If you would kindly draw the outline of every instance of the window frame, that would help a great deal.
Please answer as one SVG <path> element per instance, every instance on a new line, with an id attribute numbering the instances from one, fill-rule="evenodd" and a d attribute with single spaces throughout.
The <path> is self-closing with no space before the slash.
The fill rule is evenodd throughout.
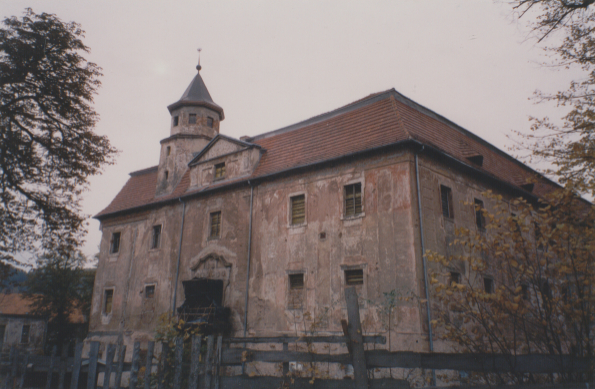
<path id="1" fill-rule="evenodd" d="M 31 325 L 29 324 L 23 324 L 21 331 L 20 344 L 28 344 L 30 343 L 31 333 Z M 26 339 L 23 338 L 26 336 Z M 25 330 L 26 328 L 26 332 Z"/>
<path id="2" fill-rule="evenodd" d="M 208 118 L 207 116 L 207 127 L 212 128 L 214 127 L 214 118 L 213 118 L 209 116 Z"/>
<path id="3" fill-rule="evenodd" d="M 364 198 L 363 187 L 363 181 L 355 181 L 343 185 L 343 202 L 342 207 L 343 209 L 342 216 L 347 219 L 354 218 L 363 217 L 365 214 L 363 196 Z M 353 201 L 353 213 L 350 212 L 348 202 L 350 200 L 349 197 L 348 188 L 351 188 L 352 186 L 354 190 L 353 193 L 354 200 Z M 357 193 L 354 189 L 359 187 L 359 213 L 357 206 Z"/>
<path id="4" fill-rule="evenodd" d="M 456 271 L 450 271 L 449 274 L 449 285 L 447 286 L 452 286 L 453 282 L 456 284 L 461 284 L 462 276 L 460 272 Z"/>
<path id="5" fill-rule="evenodd" d="M 155 224 L 157 225 L 153 225 L 151 231 L 152 231 L 151 235 L 150 250 L 156 250 L 161 248 L 161 240 L 163 229 L 162 224 Z M 156 232 L 158 228 L 158 232 L 156 234 Z"/>
<path id="6" fill-rule="evenodd" d="M 226 166 L 225 162 L 221 162 L 213 165 L 213 180 L 216 181 L 226 178 Z"/>
<path id="7" fill-rule="evenodd" d="M 289 271 L 287 278 L 288 285 L 287 292 L 287 309 L 293 310 L 296 309 L 303 309 L 305 304 L 305 294 L 306 288 L 305 275 L 305 271 Z M 301 285 L 292 285 L 292 279 L 301 279 Z"/>
<path id="8" fill-rule="evenodd" d="M 454 207 L 452 190 L 450 187 L 440 184 L 440 198 L 442 213 L 443 217 L 450 220 L 454 219 Z M 445 207 L 445 199 L 446 201 L 446 210 Z"/>
<path id="9" fill-rule="evenodd" d="M 489 276 L 484 276 L 483 279 L 483 287 L 484 293 L 493 294 L 495 293 L 495 282 L 493 278 Z M 490 291 L 486 290 L 488 289 L 488 284 L 490 287 L 489 286 Z"/>
<path id="10" fill-rule="evenodd" d="M 211 240 L 220 239 L 222 230 L 222 214 L 221 209 L 217 211 L 209 212 L 209 225 L 209 231 L 208 240 Z M 215 216 L 218 215 L 218 222 L 216 225 L 218 226 L 216 230 L 214 232 L 213 228 L 214 224 L 213 223 L 213 217 Z"/>
<path id="11" fill-rule="evenodd" d="M 102 313 L 104 316 L 108 316 L 112 314 L 113 310 L 113 302 L 114 292 L 115 288 L 111 287 L 107 288 L 104 288 L 103 292 L 102 301 Z M 108 309 L 108 294 L 110 298 L 109 305 L 109 313 L 107 309 L 107 307 Z"/>
<path id="12" fill-rule="evenodd" d="M 145 285 L 144 294 L 145 299 L 153 299 L 155 298 L 156 290 L 156 284 L 154 283 L 150 283 L 152 284 L 147 284 Z M 151 287 L 152 289 L 152 293 L 149 297 L 149 293 L 148 292 Z"/>
<path id="13" fill-rule="evenodd" d="M 474 198 L 475 223 L 478 230 L 482 232 L 485 231 L 486 227 L 486 223 L 485 218 L 483 211 L 485 210 L 485 205 L 482 199 Z"/>
<path id="14" fill-rule="evenodd" d="M 173 127 L 175 127 L 179 126 L 179 117 L 180 116 L 176 115 L 172 117 L 173 121 Z"/>
<path id="15" fill-rule="evenodd" d="M 109 246 L 109 253 L 110 255 L 114 255 L 119 254 L 121 246 L 121 235 L 122 235 L 121 231 L 113 231 L 111 235 Z M 114 243 L 117 242 L 117 244 Z"/>
<path id="16" fill-rule="evenodd" d="M 345 286 L 349 287 L 350 286 L 363 286 L 365 283 L 365 278 L 364 269 L 360 267 L 356 268 L 347 268 L 343 269 Z M 350 273 L 352 277 L 355 276 L 355 273 L 361 273 L 361 282 L 359 281 L 350 281 L 349 279 L 350 275 L 347 274 Z M 359 275 L 357 275 L 358 277 L 359 279 Z"/>
<path id="17" fill-rule="evenodd" d="M 189 113 L 188 118 L 188 123 L 189 125 L 193 124 L 197 124 L 198 120 L 198 115 L 195 113 Z"/>
<path id="18" fill-rule="evenodd" d="M 289 223 L 288 223 L 291 227 L 300 226 L 306 225 L 307 220 L 306 215 L 307 217 L 307 202 L 306 195 L 303 191 L 302 193 L 297 193 L 289 195 Z M 301 215 L 301 221 L 298 219 L 296 222 L 295 219 L 300 215 L 294 215 L 294 209 L 297 212 L 299 204 L 298 202 L 301 197 L 303 200 L 303 215 Z"/>

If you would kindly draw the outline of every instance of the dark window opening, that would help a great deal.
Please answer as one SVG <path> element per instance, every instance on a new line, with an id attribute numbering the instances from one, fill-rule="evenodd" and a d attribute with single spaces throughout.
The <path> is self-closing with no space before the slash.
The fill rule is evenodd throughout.
<path id="1" fill-rule="evenodd" d="M 215 170 L 214 178 L 215 180 L 224 178 L 226 173 L 226 168 L 225 163 L 219 163 L 221 164 L 217 164 L 214 166 Z"/>
<path id="2" fill-rule="evenodd" d="M 345 270 L 345 281 L 346 285 L 352 286 L 353 285 L 364 285 L 363 269 L 354 269 L 352 270 Z"/>
<path id="3" fill-rule="evenodd" d="M 162 227 L 161 225 L 155 225 L 157 226 L 153 226 L 152 235 L 151 245 L 151 249 L 155 249 L 160 247 L 160 239 L 161 235 Z"/>
<path id="4" fill-rule="evenodd" d="M 299 195 L 290 198 L 291 206 L 291 225 L 303 224 L 305 221 L 305 195 Z"/>
<path id="5" fill-rule="evenodd" d="M 484 289 L 485 293 L 489 293 L 490 294 L 494 293 L 494 283 L 493 279 L 486 277 L 484 279 Z"/>
<path id="6" fill-rule="evenodd" d="M 521 188 L 528 192 L 533 192 L 534 187 L 534 183 L 527 183 L 529 184 L 524 184 L 520 185 Z"/>
<path id="7" fill-rule="evenodd" d="M 289 274 L 289 294 L 288 309 L 296 309 L 303 308 L 304 294 L 304 273 L 299 273 L 297 274 Z"/>
<path id="8" fill-rule="evenodd" d="M 326 232 L 320 232 L 319 237 L 322 240 L 326 239 Z"/>
<path id="9" fill-rule="evenodd" d="M 480 168 L 483 164 L 483 159 L 484 159 L 482 155 L 477 155 L 473 156 L 467 157 L 468 160 L 475 165 L 479 166 Z"/>
<path id="10" fill-rule="evenodd" d="M 548 280 L 544 279 L 540 280 L 540 290 L 542 297 L 544 297 L 550 299 L 552 298 L 552 291 Z"/>
<path id="11" fill-rule="evenodd" d="M 110 247 L 110 252 L 111 254 L 118 253 L 120 248 L 120 241 L 121 233 L 119 232 L 113 232 L 112 235 Z"/>
<path id="12" fill-rule="evenodd" d="M 166 150 L 166 154 L 168 157 L 171 153 L 171 146 L 167 146 Z"/>
<path id="13" fill-rule="evenodd" d="M 179 118 L 178 116 L 174 116 L 173 119 L 173 125 L 174 127 L 179 125 Z"/>
<path id="14" fill-rule="evenodd" d="M 362 202 L 361 183 L 355 183 L 357 184 L 348 185 L 344 187 L 344 198 L 345 216 L 354 216 L 358 215 L 362 213 Z"/>
<path id="15" fill-rule="evenodd" d="M 451 285 L 454 284 L 460 284 L 461 282 L 461 274 L 457 272 L 450 272 L 450 280 L 449 284 Z"/>
<path id="16" fill-rule="evenodd" d="M 196 124 L 197 122 L 197 115 L 195 114 L 189 114 L 188 123 L 191 124 Z"/>
<path id="17" fill-rule="evenodd" d="M 475 209 L 475 213 L 476 225 L 478 229 L 483 231 L 484 230 L 486 225 L 484 213 L 484 204 L 482 200 L 476 199 L 474 201 Z"/>
<path id="18" fill-rule="evenodd" d="M 541 230 L 539 226 L 535 221 L 533 224 L 535 243 L 537 249 L 542 250 L 543 250 L 543 243 Z"/>
<path id="19" fill-rule="evenodd" d="M 20 343 L 23 344 L 28 344 L 30 340 L 30 325 L 23 325 L 21 335 Z"/>
<path id="20" fill-rule="evenodd" d="M 168 180 L 169 176 L 169 172 L 166 170 L 164 174 L 165 180 Z"/>
<path id="21" fill-rule="evenodd" d="M 211 128 L 213 128 L 214 123 L 214 119 L 210 117 L 207 117 L 207 126 Z"/>
<path id="22" fill-rule="evenodd" d="M 106 289 L 104 292 L 104 306 L 103 313 L 105 314 L 109 314 L 112 312 L 113 302 L 113 296 L 114 290 L 112 289 Z"/>
<path id="23" fill-rule="evenodd" d="M 451 188 L 441 185 L 440 188 L 441 196 L 442 212 L 444 217 L 449 218 L 454 218 L 453 205 L 452 192 Z"/>
<path id="24" fill-rule="evenodd" d="M 0 350 L 2 345 L 3 344 L 6 330 L 6 325 L 0 325 Z"/>
<path id="25" fill-rule="evenodd" d="M 214 212 L 210 214 L 210 228 L 209 237 L 212 238 L 216 238 L 220 237 L 221 229 L 221 213 L 219 210 L 218 212 Z"/>
<path id="26" fill-rule="evenodd" d="M 155 292 L 155 285 L 147 285 L 145 288 L 145 298 L 154 298 Z"/>
<path id="27" fill-rule="evenodd" d="M 179 317 L 188 325 L 197 325 L 201 326 L 201 331 L 206 334 L 215 332 L 226 334 L 231 331 L 230 309 L 222 306 L 224 285 L 222 280 L 199 278 L 182 282 L 185 296 L 185 301 L 178 309 Z"/>
<path id="28" fill-rule="evenodd" d="M 529 285 L 525 284 L 522 284 L 521 287 L 521 295 L 524 301 L 525 300 L 529 300 Z"/>

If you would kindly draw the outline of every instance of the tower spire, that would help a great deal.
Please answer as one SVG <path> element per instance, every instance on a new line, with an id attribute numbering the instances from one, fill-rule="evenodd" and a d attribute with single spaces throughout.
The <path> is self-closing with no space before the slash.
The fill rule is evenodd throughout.
<path id="1" fill-rule="evenodd" d="M 198 64 L 196 68 L 199 72 L 200 71 L 202 67 L 201 68 L 200 61 L 200 54 L 202 49 L 200 48 L 197 49 L 198 53 Z"/>

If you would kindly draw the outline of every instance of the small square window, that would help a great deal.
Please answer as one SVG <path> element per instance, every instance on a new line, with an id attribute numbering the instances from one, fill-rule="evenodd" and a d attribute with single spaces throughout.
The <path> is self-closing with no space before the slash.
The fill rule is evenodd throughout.
<path id="1" fill-rule="evenodd" d="M 145 288 L 145 298 L 154 298 L 155 292 L 155 285 L 146 285 Z"/>
<path id="2" fill-rule="evenodd" d="M 214 119 L 210 117 L 207 117 L 207 126 L 211 128 L 213 128 L 214 124 Z"/>
<path id="3" fill-rule="evenodd" d="M 179 118 L 178 116 L 174 116 L 173 119 L 173 126 L 175 127 L 179 125 Z"/>
<path id="4" fill-rule="evenodd" d="M 484 277 L 484 289 L 485 293 L 489 293 L 490 294 L 494 293 L 494 280 L 488 277 Z"/>
<path id="5" fill-rule="evenodd" d="M 188 123 L 191 124 L 196 124 L 197 122 L 197 115 L 195 114 L 189 114 Z"/>
<path id="6" fill-rule="evenodd" d="M 476 225 L 478 229 L 482 231 L 484 230 L 486 225 L 484 213 L 484 204 L 482 200 L 476 199 L 474 201 L 476 224 Z"/>
<path id="7" fill-rule="evenodd" d="M 294 225 L 303 224 L 305 221 L 305 195 L 301 194 L 303 195 L 294 196 L 290 198 L 291 212 L 291 224 Z"/>
<path id="8" fill-rule="evenodd" d="M 220 237 L 221 229 L 221 213 L 219 210 L 218 212 L 214 212 L 210 214 L 210 229 L 209 236 L 211 239 Z"/>
<path id="9" fill-rule="evenodd" d="M 297 274 L 289 274 L 289 294 L 288 309 L 296 309 L 303 308 L 304 296 L 304 273 L 299 273 Z"/>
<path id="10" fill-rule="evenodd" d="M 110 253 L 113 254 L 118 253 L 120 248 L 120 241 L 121 233 L 119 232 L 115 232 L 111 234 L 113 235 L 112 236 L 110 244 Z"/>
<path id="11" fill-rule="evenodd" d="M 161 225 L 155 225 L 152 230 L 151 249 L 156 249 L 160 247 L 160 239 L 161 235 L 162 227 Z"/>
<path id="12" fill-rule="evenodd" d="M 214 178 L 215 180 L 222 179 L 225 177 L 226 172 L 226 168 L 225 163 L 219 163 L 221 164 L 216 164 L 214 167 L 215 171 Z"/>
<path id="13" fill-rule="evenodd" d="M 23 344 L 28 344 L 30 340 L 30 325 L 23 325 L 21 335 L 20 343 Z"/>
<path id="14" fill-rule="evenodd" d="M 111 313 L 112 311 L 113 300 L 113 296 L 114 290 L 112 289 L 107 289 L 105 290 L 104 291 L 104 304 L 103 313 L 107 315 Z"/>
<path id="15" fill-rule="evenodd" d="M 363 269 L 353 269 L 351 270 L 345 270 L 345 284 L 349 286 L 358 285 L 363 285 L 364 283 L 363 273 Z"/>
<path id="16" fill-rule="evenodd" d="M 362 202 L 361 183 L 355 183 L 344 187 L 344 208 L 345 216 L 354 216 L 358 215 L 362 213 Z"/>
<path id="17" fill-rule="evenodd" d="M 441 185 L 440 188 L 441 199 L 442 211 L 444 217 L 452 219 L 454 217 L 453 206 L 452 192 L 451 188 Z"/>
<path id="18" fill-rule="evenodd" d="M 457 272 L 450 272 L 450 279 L 449 281 L 450 285 L 456 284 L 460 284 L 461 282 L 461 274 Z"/>

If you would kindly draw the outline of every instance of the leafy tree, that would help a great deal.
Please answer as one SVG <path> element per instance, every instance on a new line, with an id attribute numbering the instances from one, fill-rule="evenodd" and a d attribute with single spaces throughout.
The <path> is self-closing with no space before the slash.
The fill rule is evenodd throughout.
<path id="1" fill-rule="evenodd" d="M 4 19 L 0 28 L 0 260 L 15 261 L 13 253 L 41 249 L 66 255 L 83 242 L 85 216 L 80 211 L 81 192 L 87 187 L 87 177 L 99 173 L 103 165 L 111 163 L 115 151 L 106 137 L 95 134 L 93 129 L 98 117 L 91 104 L 100 84 L 101 68 L 80 56 L 90 50 L 82 41 L 84 32 L 77 23 L 61 21 L 56 15 L 44 13 L 38 14 L 27 8 L 22 18 L 12 17 Z"/>
<path id="2" fill-rule="evenodd" d="M 452 255 L 444 256 L 434 252 L 427 252 L 427 259 L 442 265 L 441 270 L 432 275 L 433 294 L 438 303 L 435 307 L 435 325 L 440 336 L 463 352 L 480 353 L 498 353 L 512 356 L 519 354 L 547 354 L 555 357 L 564 354 L 593 358 L 595 343 L 595 209 L 579 199 L 571 191 L 558 191 L 536 206 L 520 199 L 507 203 L 499 196 L 488 194 L 495 204 L 491 212 L 483 210 L 487 225 L 484 232 L 461 228 L 457 229 L 457 237 L 452 244 Z M 557 381 L 573 382 L 594 378 L 568 372 L 545 377 L 537 375 L 517 374 L 480 375 L 474 377 L 494 384 Z M 468 271 L 468 276 L 450 272 L 460 267 L 464 263 Z"/>
<path id="3" fill-rule="evenodd" d="M 86 328 L 81 329 L 81 323 L 72 322 L 79 312 L 88 317 L 91 301 L 95 270 L 82 268 L 88 261 L 82 253 L 78 252 L 69 256 L 45 256 L 38 261 L 40 266 L 30 273 L 25 284 L 26 288 L 25 296 L 31 300 L 32 311 L 36 314 L 48 317 L 48 333 L 46 346 L 50 348 L 55 344 L 59 348 L 70 340 L 77 337 L 83 339 L 86 335 Z"/>

